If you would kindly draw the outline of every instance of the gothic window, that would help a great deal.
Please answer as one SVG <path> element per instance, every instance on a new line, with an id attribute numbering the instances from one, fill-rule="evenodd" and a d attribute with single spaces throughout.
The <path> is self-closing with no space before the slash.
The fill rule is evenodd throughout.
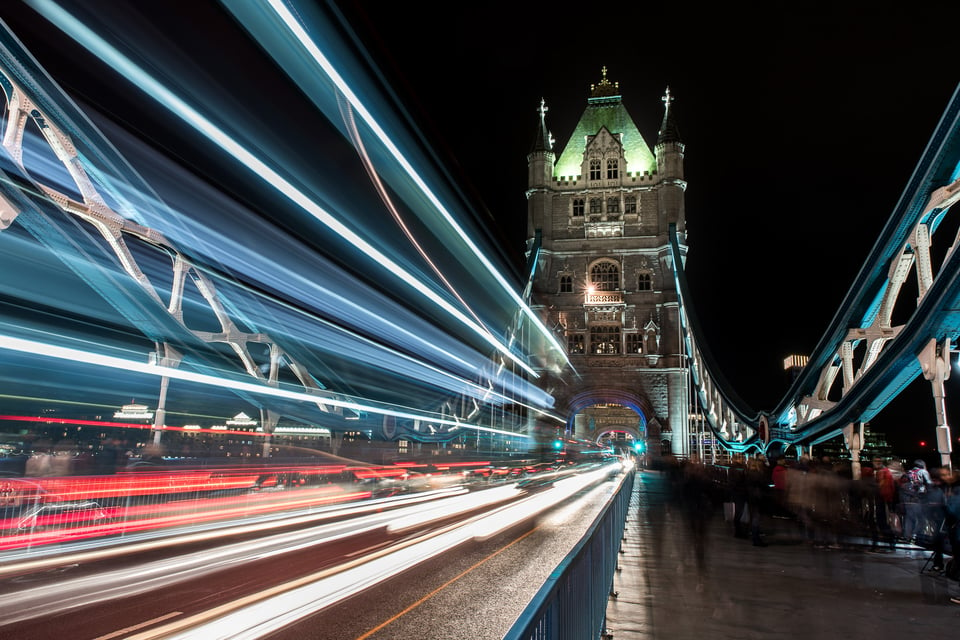
<path id="1" fill-rule="evenodd" d="M 573 283 L 572 276 L 568 275 L 562 275 L 560 278 L 559 289 L 559 293 L 573 293 Z"/>
<path id="2" fill-rule="evenodd" d="M 606 164 L 607 168 L 607 179 L 618 179 L 618 169 L 619 163 L 618 159 L 608 159 Z"/>
<path id="3" fill-rule="evenodd" d="M 596 354 L 617 354 L 621 352 L 620 326 L 616 325 L 595 325 L 590 327 L 590 337 L 591 353 Z"/>
<path id="4" fill-rule="evenodd" d="M 619 267 L 614 261 L 600 261 L 592 266 L 590 276 L 590 281 L 595 291 L 616 291 L 620 289 L 619 276 Z"/>
<path id="5" fill-rule="evenodd" d="M 567 346 L 569 354 L 584 354 L 584 335 L 581 333 L 567 334 Z"/>
<path id="6" fill-rule="evenodd" d="M 590 198 L 589 207 L 590 205 L 590 214 L 598 214 L 602 213 L 602 198 Z"/>
<path id="7" fill-rule="evenodd" d="M 648 291 L 652 290 L 652 275 L 649 273 L 640 273 L 638 276 L 638 285 L 637 287 L 638 291 Z"/>
<path id="8" fill-rule="evenodd" d="M 582 217 L 585 212 L 585 202 L 583 198 L 577 198 L 573 200 L 573 204 L 572 215 L 575 217 Z"/>
<path id="9" fill-rule="evenodd" d="M 618 197 L 611 197 L 607 199 L 607 214 L 618 214 L 620 210 L 620 203 Z"/>
<path id="10" fill-rule="evenodd" d="M 626 353 L 643 353 L 642 342 L 642 336 L 637 333 L 630 333 L 625 335 L 626 343 Z"/>
<path id="11" fill-rule="evenodd" d="M 599 159 L 591 159 L 589 166 L 589 174 L 590 180 L 601 180 L 601 163 Z"/>
<path id="12" fill-rule="evenodd" d="M 637 214 L 637 207 L 636 196 L 626 196 L 624 199 L 624 213 L 629 214 Z"/>

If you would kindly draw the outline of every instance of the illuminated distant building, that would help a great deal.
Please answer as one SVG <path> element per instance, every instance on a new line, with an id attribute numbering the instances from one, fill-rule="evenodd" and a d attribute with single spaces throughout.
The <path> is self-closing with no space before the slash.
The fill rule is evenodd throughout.
<path id="1" fill-rule="evenodd" d="M 555 329 L 556 343 L 544 344 L 537 360 L 539 384 L 554 397 L 561 412 L 575 417 L 566 427 L 573 438 L 601 441 L 607 433 L 623 432 L 634 440 L 645 442 L 650 455 L 690 455 L 688 371 L 681 341 L 678 297 L 673 273 L 670 225 L 674 225 L 682 254 L 686 253 L 684 150 L 673 116 L 672 97 L 668 88 L 655 117 L 645 112 L 648 127 L 662 113 L 654 147 L 649 146 L 622 101 L 618 84 L 608 80 L 605 67 L 600 82 L 591 86 L 585 110 L 564 147 L 556 146 L 546 124 L 547 105 L 541 101 L 537 133 L 528 159 L 528 201 L 527 254 L 533 273 L 530 305 L 540 313 L 544 325 Z"/>
<path id="2" fill-rule="evenodd" d="M 784 370 L 788 376 L 788 384 L 792 384 L 807 365 L 809 360 L 808 356 L 802 355 L 789 355 L 784 360 Z"/>
<path id="3" fill-rule="evenodd" d="M 885 460 L 894 457 L 894 452 L 886 439 L 886 435 L 883 431 L 872 429 L 868 422 L 864 429 L 864 444 L 860 454 L 861 464 L 868 464 L 875 455 Z M 851 458 L 850 453 L 845 444 L 841 434 L 814 447 L 814 454 L 819 457 L 826 456 L 836 460 L 847 460 Z"/>
<path id="4" fill-rule="evenodd" d="M 133 403 L 121 406 L 123 407 L 114 413 L 114 418 L 128 420 L 144 420 L 148 421 L 153 419 L 154 413 L 145 405 Z"/>
<path id="5" fill-rule="evenodd" d="M 226 425 L 230 427 L 249 427 L 256 426 L 258 422 L 243 412 L 240 412 L 232 418 L 226 421 Z"/>

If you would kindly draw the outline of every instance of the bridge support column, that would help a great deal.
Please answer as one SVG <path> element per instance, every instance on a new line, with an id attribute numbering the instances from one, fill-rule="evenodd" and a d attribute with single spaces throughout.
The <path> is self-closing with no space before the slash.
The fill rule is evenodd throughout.
<path id="1" fill-rule="evenodd" d="M 331 451 L 334 455 L 338 455 L 342 444 L 344 435 L 343 432 L 331 432 Z"/>
<path id="2" fill-rule="evenodd" d="M 157 409 L 154 418 L 152 444 L 159 445 L 162 438 L 162 432 L 165 426 L 165 408 L 169 382 L 169 376 L 162 376 Z M 169 368 L 176 368 L 182 360 L 182 355 L 166 343 L 157 345 L 157 351 L 150 354 L 151 364 Z"/>
<path id="3" fill-rule="evenodd" d="M 925 379 L 931 382 L 935 405 L 937 424 L 937 444 L 942 466 L 951 468 L 951 458 L 952 448 L 950 428 L 946 416 L 944 382 L 950 377 L 950 364 L 951 344 L 949 338 L 945 338 L 943 342 L 939 343 L 932 339 L 918 356 Z"/>
<path id="4" fill-rule="evenodd" d="M 845 445 L 848 449 L 851 455 L 851 466 L 852 476 L 855 481 L 861 479 L 861 471 L 860 452 L 861 454 L 864 438 L 864 425 L 858 422 L 849 424 L 843 428 L 843 434 Z"/>
<path id="5" fill-rule="evenodd" d="M 264 460 L 269 459 L 272 446 L 272 435 L 279 420 L 279 414 L 268 409 L 261 408 L 261 426 L 265 434 L 262 449 L 262 457 Z"/>

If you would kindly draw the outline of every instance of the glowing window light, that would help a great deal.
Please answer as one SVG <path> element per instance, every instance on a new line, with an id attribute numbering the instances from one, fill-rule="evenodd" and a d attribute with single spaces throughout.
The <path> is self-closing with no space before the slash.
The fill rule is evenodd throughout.
<path id="1" fill-rule="evenodd" d="M 276 435 L 290 434 L 295 435 L 303 434 L 310 435 L 331 435 L 331 431 L 327 428 L 317 427 L 303 427 L 286 426 L 275 428 L 274 433 Z"/>

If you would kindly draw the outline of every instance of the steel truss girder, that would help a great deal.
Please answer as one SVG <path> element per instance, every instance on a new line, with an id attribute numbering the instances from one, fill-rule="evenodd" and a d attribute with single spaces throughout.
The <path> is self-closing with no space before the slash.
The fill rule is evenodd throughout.
<path id="1" fill-rule="evenodd" d="M 960 262 L 955 255 L 960 233 L 951 242 L 940 265 L 935 265 L 931 255 L 934 233 L 943 218 L 960 197 L 960 89 L 951 100 L 899 202 L 833 322 L 810 358 L 810 363 L 774 410 L 764 414 L 747 409 L 719 375 L 697 340 L 697 324 L 690 308 L 691 299 L 681 267 L 679 244 L 675 237 L 672 242 L 676 279 L 681 301 L 682 331 L 691 363 L 690 372 L 710 425 L 722 443 L 731 450 L 762 449 L 772 440 L 787 445 L 824 441 L 872 417 L 921 372 L 934 383 L 934 398 L 941 403 L 943 377 L 949 374 L 950 347 L 960 336 Z M 916 267 L 918 298 L 904 307 L 901 293 L 912 268 Z M 943 412 L 938 409 L 938 442 L 947 442 L 939 450 L 949 452 L 949 432 Z M 893 309 L 898 305 L 913 311 L 905 324 L 892 327 Z M 757 427 L 764 416 L 770 417 L 769 441 L 759 442 Z M 830 398 L 838 377 L 842 380 L 839 398 Z"/>
<path id="2" fill-rule="evenodd" d="M 230 315 L 211 278 L 159 232 L 122 216 L 111 208 L 89 173 L 97 173 L 77 151 L 66 125 L 62 126 L 25 90 L 11 67 L 9 53 L 4 52 L 0 74 L 0 83 L 7 96 L 8 117 L 4 125 L 2 145 L 9 157 L 38 191 L 40 198 L 93 227 L 106 242 L 123 270 L 139 285 L 140 289 L 172 319 L 195 338 L 206 344 L 221 343 L 228 345 L 247 374 L 271 386 L 278 386 L 281 363 L 285 364 L 300 383 L 305 393 L 317 396 L 316 405 L 321 411 L 342 415 L 342 407 L 323 401 L 343 398 L 320 387 L 307 367 L 286 351 L 266 333 L 242 330 Z M 50 149 L 69 174 L 83 200 L 78 201 L 40 181 L 23 165 L 24 137 L 30 120 L 37 125 Z M 135 238 L 172 256 L 172 288 L 169 300 L 165 304 L 127 245 L 127 237 Z M 219 324 L 221 331 L 213 332 L 190 329 L 184 320 L 182 310 L 185 287 L 188 280 L 193 282 Z M 21 206 L 0 194 L 0 230 L 8 228 L 22 212 Z M 269 346 L 268 375 L 263 374 L 259 363 L 249 348 L 252 343 Z M 145 326 L 133 318 L 148 337 L 157 330 L 152 326 Z M 119 312 L 130 317 L 111 297 L 106 298 Z M 28 200 L 39 196 L 23 192 Z M 71 268 L 71 261 L 63 260 Z"/>

